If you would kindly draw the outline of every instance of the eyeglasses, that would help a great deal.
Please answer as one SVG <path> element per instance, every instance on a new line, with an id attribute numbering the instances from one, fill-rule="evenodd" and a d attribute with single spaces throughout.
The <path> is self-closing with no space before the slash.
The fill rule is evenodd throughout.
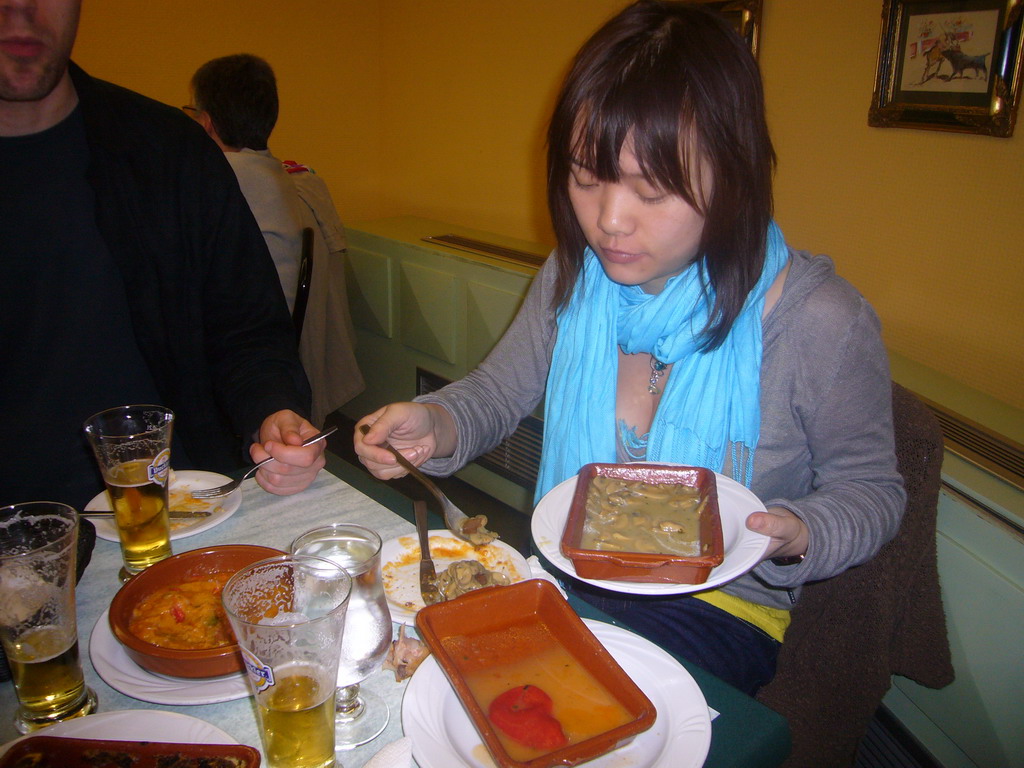
<path id="1" fill-rule="evenodd" d="M 183 105 L 179 108 L 191 116 L 195 116 L 198 112 L 197 108 L 191 105 Z"/>

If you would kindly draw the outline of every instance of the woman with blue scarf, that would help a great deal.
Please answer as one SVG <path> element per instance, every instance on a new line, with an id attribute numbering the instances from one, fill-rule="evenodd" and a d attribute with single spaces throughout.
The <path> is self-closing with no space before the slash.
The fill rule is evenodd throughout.
<path id="1" fill-rule="evenodd" d="M 748 573 L 717 589 L 681 596 L 634 597 L 576 582 L 565 585 L 635 630 L 751 694 L 770 680 L 800 584 L 832 576 L 871 558 L 898 530 L 905 499 L 893 451 L 890 376 L 877 318 L 863 297 L 836 274 L 829 258 L 789 249 L 772 218 L 771 182 L 775 158 L 767 128 L 759 71 L 747 46 L 727 23 L 701 5 L 641 0 L 610 20 L 580 49 L 557 101 L 548 134 L 548 197 L 558 247 L 539 272 L 513 325 L 477 371 L 437 392 L 383 408 L 360 420 L 371 428 L 365 437 L 356 431 L 356 449 L 366 467 L 383 480 L 405 473 L 379 444 L 386 439 L 427 472 L 446 476 L 496 446 L 544 399 L 544 443 L 535 500 L 590 462 L 651 460 L 707 467 L 745 484 L 765 503 L 766 511 L 750 514 L 746 526 L 771 538 L 765 560 Z"/>

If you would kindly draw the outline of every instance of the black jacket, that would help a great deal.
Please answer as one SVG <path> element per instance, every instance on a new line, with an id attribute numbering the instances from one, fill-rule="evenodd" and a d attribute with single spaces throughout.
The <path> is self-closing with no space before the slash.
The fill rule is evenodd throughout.
<path id="1" fill-rule="evenodd" d="M 69 70 L 80 101 L 91 157 L 88 179 L 95 192 L 98 226 L 123 275 L 137 342 L 165 404 L 176 412 L 175 431 L 195 467 L 224 472 L 248 462 L 247 448 L 263 419 L 277 410 L 290 409 L 308 417 L 310 402 L 309 386 L 298 356 L 295 335 L 275 268 L 262 236 L 223 153 L 196 123 L 178 110 L 112 84 L 94 79 L 72 63 Z"/>

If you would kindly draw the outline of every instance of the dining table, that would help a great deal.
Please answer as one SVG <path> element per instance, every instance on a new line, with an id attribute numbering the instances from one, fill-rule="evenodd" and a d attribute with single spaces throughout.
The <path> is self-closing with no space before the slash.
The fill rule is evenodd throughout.
<path id="1" fill-rule="evenodd" d="M 337 522 L 354 523 L 373 529 L 385 540 L 414 533 L 412 501 L 329 451 L 326 467 L 306 490 L 292 496 L 277 496 L 264 491 L 252 477 L 242 484 L 239 509 L 212 528 L 172 542 L 174 553 L 225 544 L 256 544 L 287 550 L 293 538 L 314 527 Z M 253 702 L 250 696 L 212 703 L 178 704 L 153 703 L 121 692 L 106 683 L 94 666 L 90 643 L 100 638 L 111 599 L 119 588 L 120 549 L 118 543 L 99 538 L 75 593 L 80 653 L 87 684 L 98 694 L 98 713 L 122 710 L 162 710 L 186 714 L 212 724 L 238 742 L 262 750 Z M 704 768 L 770 768 L 781 764 L 790 750 L 790 733 L 784 717 L 686 660 L 678 660 L 696 682 L 713 713 L 710 747 Z M 387 701 L 392 716 L 384 732 L 368 744 L 339 753 L 344 768 L 360 768 L 386 745 L 403 737 L 402 704 L 410 680 L 397 682 L 392 671 L 379 669 L 361 684 Z M 18 703 L 12 682 L 0 683 L 0 745 L 19 737 L 13 722 Z M 571 596 L 568 601 L 582 618 L 617 623 L 588 604 Z M 443 528 L 442 518 L 431 511 L 431 528 Z M 670 760 L 664 768 L 677 765 Z"/>

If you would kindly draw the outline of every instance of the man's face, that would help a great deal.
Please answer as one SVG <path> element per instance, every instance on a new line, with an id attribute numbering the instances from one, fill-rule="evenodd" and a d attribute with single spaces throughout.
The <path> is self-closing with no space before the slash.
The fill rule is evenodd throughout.
<path id="1" fill-rule="evenodd" d="M 65 72 L 76 35 L 82 0 L 0 0 L 0 100 L 19 102 L 40 101 L 52 92 Z"/>

